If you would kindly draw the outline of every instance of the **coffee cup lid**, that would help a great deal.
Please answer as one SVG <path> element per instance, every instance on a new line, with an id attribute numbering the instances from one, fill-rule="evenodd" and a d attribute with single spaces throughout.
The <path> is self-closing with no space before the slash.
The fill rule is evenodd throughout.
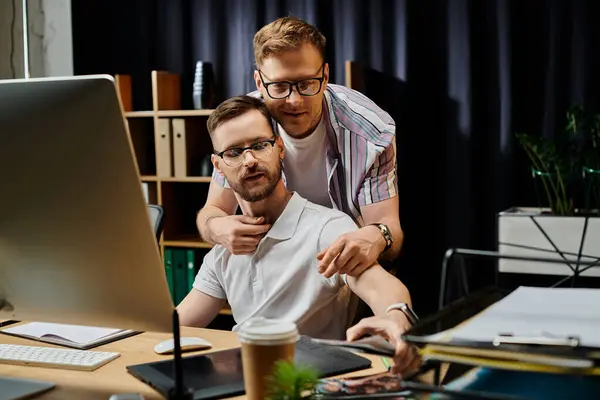
<path id="1" fill-rule="evenodd" d="M 248 320 L 238 327 L 238 336 L 241 341 L 250 342 L 279 342 L 283 341 L 288 342 L 295 342 L 298 338 L 298 332 L 296 324 L 290 321 L 275 319 L 269 319 L 262 317 L 256 317 Z"/>

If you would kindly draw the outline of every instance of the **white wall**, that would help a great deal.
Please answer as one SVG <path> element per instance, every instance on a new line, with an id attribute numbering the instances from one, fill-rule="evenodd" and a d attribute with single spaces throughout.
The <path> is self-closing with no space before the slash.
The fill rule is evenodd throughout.
<path id="1" fill-rule="evenodd" d="M 27 0 L 28 8 L 29 42 L 29 71 L 31 77 L 54 76 L 64 76 L 73 75 L 71 8 L 71 0 Z M 24 77 L 24 70 L 22 8 L 22 0 L 0 0 L 0 78 Z M 11 45 L 13 49 L 13 55 L 11 64 Z"/>

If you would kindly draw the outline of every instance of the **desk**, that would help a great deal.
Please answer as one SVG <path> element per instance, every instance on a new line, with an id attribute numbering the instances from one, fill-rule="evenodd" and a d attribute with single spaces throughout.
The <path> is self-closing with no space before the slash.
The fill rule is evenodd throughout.
<path id="1" fill-rule="evenodd" d="M 90 350 L 111 351 L 122 353 L 120 357 L 92 372 L 76 371 L 25 366 L 16 366 L 0 364 L 0 376 L 27 378 L 45 380 L 56 384 L 56 388 L 34 399 L 41 400 L 99 399 L 107 400 L 111 394 L 131 392 L 141 393 L 145 399 L 164 399 L 161 395 L 150 387 L 131 375 L 126 370 L 126 366 L 130 365 L 164 360 L 173 357 L 157 355 L 153 350 L 156 344 L 171 337 L 169 333 L 158 333 L 147 332 L 100 346 Z M 184 356 L 234 348 L 240 345 L 234 332 L 182 327 L 181 335 L 201 337 L 213 343 L 213 348 L 209 350 L 184 353 Z M 54 347 L 59 347 L 49 344 L 0 334 L 0 343 Z M 373 364 L 371 369 L 355 372 L 356 375 L 381 372 L 386 370 L 379 356 L 365 355 Z M 246 396 L 239 396 L 235 399 L 244 399 Z"/>

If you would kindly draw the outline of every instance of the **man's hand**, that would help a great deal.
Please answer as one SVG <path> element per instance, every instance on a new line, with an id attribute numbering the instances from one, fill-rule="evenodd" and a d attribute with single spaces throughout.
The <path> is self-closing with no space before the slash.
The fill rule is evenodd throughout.
<path id="1" fill-rule="evenodd" d="M 233 215 L 229 216 L 212 218 L 206 223 L 210 224 L 210 229 L 215 242 L 227 248 L 233 254 L 237 255 L 253 253 L 256 249 L 257 245 L 271 227 L 269 224 L 264 224 L 264 217 L 252 217 L 244 215 Z"/>
<path id="2" fill-rule="evenodd" d="M 317 258 L 320 261 L 318 265 L 318 271 L 328 278 L 332 276 L 336 273 L 345 274 L 352 276 L 357 276 L 376 263 L 380 254 L 385 248 L 386 242 L 378 228 L 374 226 L 367 226 L 357 230 L 341 235 L 336 241 L 329 246 L 318 253 Z"/>
<path id="3" fill-rule="evenodd" d="M 395 346 L 394 364 L 390 372 L 397 374 L 407 374 L 416 370 L 421 363 L 421 359 L 415 347 L 408 344 L 401 340 L 401 335 L 410 328 L 410 324 L 404 314 L 398 310 L 393 310 L 388 315 L 379 317 L 375 316 L 364 319 L 347 331 L 347 341 L 354 341 L 368 334 L 381 336 Z"/>

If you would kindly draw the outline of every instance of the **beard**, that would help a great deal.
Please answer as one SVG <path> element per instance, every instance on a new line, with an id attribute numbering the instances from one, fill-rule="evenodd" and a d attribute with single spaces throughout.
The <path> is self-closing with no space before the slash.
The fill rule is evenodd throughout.
<path id="1" fill-rule="evenodd" d="M 229 181 L 229 184 L 234 191 L 236 193 L 244 200 L 248 202 L 255 202 L 263 200 L 272 194 L 281 177 L 282 172 L 281 163 L 279 162 L 276 167 L 272 172 L 265 168 L 258 167 L 246 170 L 239 180 L 233 182 Z M 266 182 L 262 184 L 258 184 L 253 182 L 247 182 L 246 179 L 249 175 L 262 173 Z"/>

